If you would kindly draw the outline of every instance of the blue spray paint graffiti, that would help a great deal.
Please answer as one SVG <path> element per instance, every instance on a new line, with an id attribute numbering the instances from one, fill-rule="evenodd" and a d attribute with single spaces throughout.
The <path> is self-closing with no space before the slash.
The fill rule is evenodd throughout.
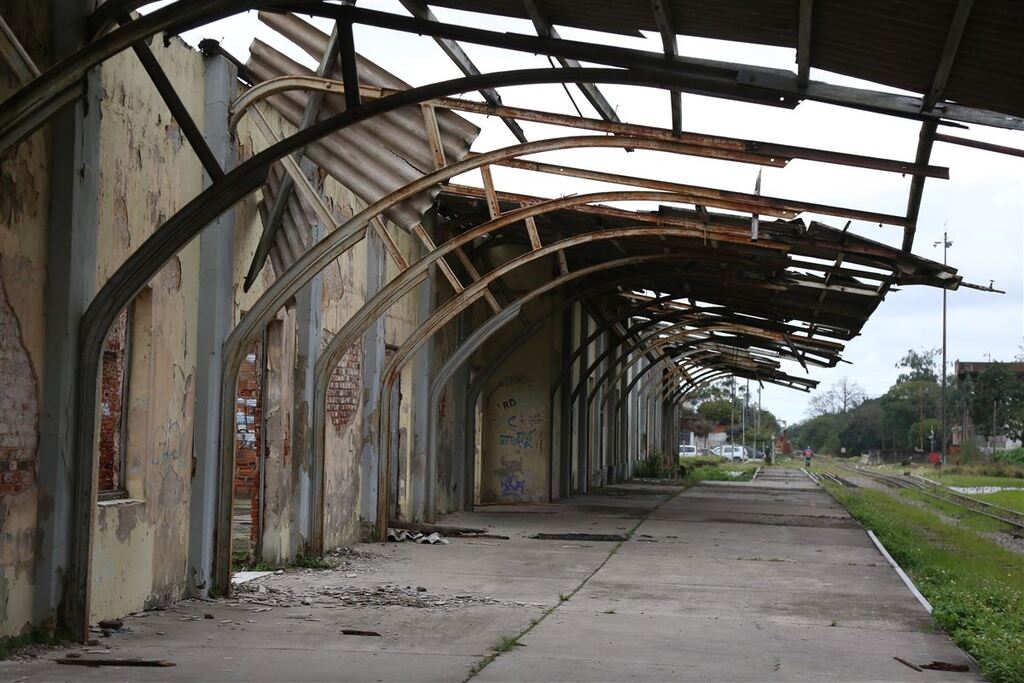
<path id="1" fill-rule="evenodd" d="M 526 494 L 526 481 L 517 478 L 515 474 L 509 474 L 501 478 L 501 495 L 522 494 Z"/>

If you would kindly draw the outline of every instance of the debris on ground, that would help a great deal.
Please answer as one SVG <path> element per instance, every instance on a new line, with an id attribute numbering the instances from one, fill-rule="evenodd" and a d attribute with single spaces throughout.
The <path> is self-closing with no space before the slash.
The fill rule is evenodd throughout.
<path id="1" fill-rule="evenodd" d="M 918 672 L 922 671 L 922 669 L 916 665 L 908 661 L 897 656 L 894 656 L 893 659 L 906 666 Z"/>
<path id="2" fill-rule="evenodd" d="M 453 538 L 454 537 L 483 538 L 505 540 L 509 540 L 508 536 L 491 533 L 482 528 L 464 527 L 412 522 L 393 522 L 393 529 L 417 532 L 427 535 L 437 532 L 441 537 Z"/>
<path id="3" fill-rule="evenodd" d="M 939 661 L 933 661 L 929 664 L 920 665 L 920 669 L 925 669 L 938 671 L 957 672 L 969 672 L 969 666 L 965 664 L 957 664 Z"/>
<path id="4" fill-rule="evenodd" d="M 58 664 L 87 666 L 89 667 L 112 666 L 159 667 L 174 667 L 175 663 L 165 660 L 153 660 L 137 659 L 115 658 L 92 659 L 86 658 L 64 658 L 55 660 Z"/>
<path id="5" fill-rule="evenodd" d="M 449 544 L 449 541 L 436 532 L 425 534 L 421 532 L 404 529 L 387 528 L 387 540 L 390 542 L 412 542 L 424 544 Z"/>
<path id="6" fill-rule="evenodd" d="M 421 586 L 413 587 L 387 583 L 370 586 L 335 585 L 331 586 L 290 585 L 286 586 L 265 586 L 266 592 L 259 592 L 251 583 L 238 586 L 233 596 L 235 602 L 258 605 L 268 608 L 310 606 L 322 608 L 365 607 L 371 608 L 396 606 L 451 611 L 471 605 L 496 605 L 514 607 L 533 606 L 529 603 L 513 601 L 498 600 L 488 596 L 480 597 L 465 593 L 451 594 L 432 592 Z"/>
<path id="7" fill-rule="evenodd" d="M 554 540 L 577 541 L 601 541 L 612 542 L 627 541 L 627 536 L 623 534 L 613 534 L 581 533 L 574 532 L 572 533 L 537 533 L 527 538 L 538 540 Z"/>

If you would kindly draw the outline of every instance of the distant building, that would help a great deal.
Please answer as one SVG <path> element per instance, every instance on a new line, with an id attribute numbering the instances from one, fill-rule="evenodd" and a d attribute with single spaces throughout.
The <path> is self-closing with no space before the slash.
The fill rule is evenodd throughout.
<path id="1" fill-rule="evenodd" d="M 962 446 L 968 442 L 972 442 L 980 449 L 984 451 L 1006 450 L 1021 447 L 1022 442 L 997 435 L 990 439 L 986 439 L 983 435 L 977 434 L 969 414 L 963 412 L 957 424 L 953 424 L 950 429 L 951 439 L 951 446 Z M 1020 381 L 1024 381 L 1024 362 L 979 362 L 971 361 L 963 362 L 956 360 L 954 367 L 954 373 L 958 384 L 969 378 L 975 378 L 993 366 L 1002 366 L 1012 371 Z"/>

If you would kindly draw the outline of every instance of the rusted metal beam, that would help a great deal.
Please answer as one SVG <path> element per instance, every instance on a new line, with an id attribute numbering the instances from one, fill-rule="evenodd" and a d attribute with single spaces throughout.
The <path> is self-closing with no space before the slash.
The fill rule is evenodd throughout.
<path id="1" fill-rule="evenodd" d="M 243 283 L 243 291 L 248 292 L 255 282 L 256 278 L 263 267 L 272 248 L 294 186 L 294 180 L 290 175 L 282 183 L 268 212 L 267 219 Z M 339 26 L 336 22 L 325 50 L 315 72 L 317 77 L 324 77 L 329 74 L 337 62 L 342 40 L 339 30 Z M 300 131 L 312 125 L 319 115 L 325 93 L 324 91 L 314 91 L 309 94 L 298 128 Z M 301 164 L 304 152 L 304 146 L 294 154 L 296 164 Z"/>
<path id="2" fill-rule="evenodd" d="M 763 165 L 784 166 L 793 158 L 912 175 L 923 175 L 943 179 L 949 179 L 949 168 L 935 166 L 919 166 L 911 162 L 761 141 L 684 131 L 677 135 L 669 129 L 619 122 L 613 122 L 518 107 L 495 107 L 486 103 L 450 98 L 437 98 L 429 102 L 432 106 L 490 116 L 507 116 L 519 120 L 580 129 L 670 141 L 729 152 L 755 155 L 748 157 L 723 157 Z M 247 108 L 256 102 L 276 94 L 294 89 L 319 90 L 330 93 L 342 93 L 344 89 L 341 81 L 304 76 L 286 76 L 264 81 L 242 94 L 231 106 L 231 128 L 235 128 Z M 360 86 L 363 97 L 378 98 L 394 94 L 398 91 L 370 86 Z"/>
<path id="3" fill-rule="evenodd" d="M 614 109 L 594 83 L 586 82 L 577 82 L 577 86 L 601 117 L 608 121 L 618 122 L 619 119 Z M 560 39 L 558 32 L 538 6 L 534 0 L 522 0 L 539 37 L 556 40 Z M 564 68 L 578 68 L 582 65 L 576 58 L 555 55 L 555 60 Z"/>
<path id="4" fill-rule="evenodd" d="M 667 57 L 674 57 L 678 56 L 676 33 L 674 29 L 673 22 L 663 0 L 651 0 L 651 8 L 662 39 L 663 51 Z M 677 89 L 669 89 L 670 100 L 672 129 L 674 134 L 679 135 L 681 131 L 681 92 Z"/>
<path id="5" fill-rule="evenodd" d="M 757 211 L 762 214 L 785 218 L 793 218 L 800 213 L 809 212 L 868 221 L 874 223 L 901 226 L 905 225 L 906 220 L 903 216 L 884 214 L 841 207 L 718 189 L 596 171 L 567 166 L 513 159 L 497 163 L 498 165 L 551 174 L 687 194 L 700 199 L 701 204 L 715 207 L 747 212 Z"/>
<path id="6" fill-rule="evenodd" d="M 353 109 L 359 107 L 361 103 L 361 97 L 359 87 L 359 78 L 352 27 L 352 22 L 348 20 L 340 20 L 336 27 L 340 41 L 340 55 L 342 79 L 345 86 L 344 90 L 346 109 Z"/>
<path id="7" fill-rule="evenodd" d="M 668 73 L 693 75 L 693 84 L 676 86 L 685 91 L 793 108 L 801 100 L 810 100 L 888 115 L 921 120 L 939 120 L 939 116 L 921 113 L 921 98 L 811 81 L 803 88 L 798 87 L 796 74 L 786 70 L 678 56 L 668 59 L 662 55 L 634 49 L 576 41 L 519 35 L 407 18 L 364 8 L 343 8 L 327 5 L 305 9 L 313 15 L 333 17 L 346 12 L 358 23 L 425 35 L 446 37 L 466 42 L 546 55 L 566 57 L 594 63 L 655 70 Z M 940 118 L 1004 128 L 1024 129 L 1024 119 L 946 102 Z M 666 82 L 661 87 L 672 87 L 676 84 Z"/>
<path id="8" fill-rule="evenodd" d="M 448 263 L 446 259 L 443 258 L 438 261 L 438 266 L 454 291 L 457 293 L 463 291 L 464 287 L 452 268 Z M 429 253 L 437 249 L 435 244 L 421 224 L 416 224 L 413 229 L 413 233 L 418 237 Z"/>
<path id="9" fill-rule="evenodd" d="M 536 223 L 534 217 L 528 217 L 525 222 L 526 223 L 528 236 L 531 244 L 531 249 L 536 250 L 540 249 L 542 245 L 537 229 Z"/>
<path id="10" fill-rule="evenodd" d="M 221 180 L 214 183 L 163 224 L 119 267 L 96 295 L 82 319 L 79 351 L 80 377 L 76 399 L 80 408 L 75 424 L 75 479 L 85 487 L 85 494 L 76 502 L 75 513 L 85 519 L 95 505 L 95 406 L 98 393 L 99 365 L 103 342 L 116 315 L 153 275 L 206 225 L 265 181 L 269 168 L 277 160 L 322 137 L 398 108 L 486 87 L 575 80 L 656 84 L 652 76 L 611 69 L 550 70 L 541 69 L 489 74 L 420 86 L 330 117 L 239 164 Z M 484 163 L 492 163 L 504 157 L 593 144 L 580 141 L 548 140 L 496 151 L 485 158 L 456 163 L 417 180 L 365 208 L 297 260 L 251 308 L 225 344 L 224 396 L 231 398 L 241 353 L 261 326 L 314 275 L 363 238 L 369 219 L 415 194 Z M 218 504 L 218 541 L 214 585 L 218 590 L 229 591 L 230 554 L 231 476 L 233 469 L 233 408 L 229 405 L 221 408 L 220 423 L 221 461 Z M 15 112 L 37 111 L 36 104 L 46 104 L 53 84 L 59 85 L 80 66 L 110 50 L 126 37 L 143 38 L 158 20 L 152 19 L 113 39 L 116 31 L 100 40 L 111 39 L 80 54 L 73 69 L 62 69 L 40 77 L 42 84 L 20 93 L 17 107 L 3 109 L 3 121 L 10 122 Z M 87 576 L 90 559 L 86 543 L 77 543 L 74 565 Z M 427 276 L 412 263 L 402 284 L 412 286 Z M 167 17 L 166 7 L 144 18 Z M 219 6 L 218 0 L 206 0 L 206 6 Z M 89 533 L 81 527 L 75 533 Z"/>
<path id="11" fill-rule="evenodd" d="M 139 41 L 131 46 L 161 98 L 167 106 L 193 151 L 196 155 L 210 179 L 216 181 L 223 177 L 224 171 L 209 147 L 203 135 L 189 113 L 163 69 L 145 41 Z M 118 23 L 125 24 L 132 20 L 127 15 L 121 15 Z"/>
<path id="12" fill-rule="evenodd" d="M 377 532 L 382 538 L 386 531 L 390 505 L 388 497 L 390 493 L 390 458 L 383 455 L 390 452 L 391 428 L 391 403 L 388 399 L 401 369 L 418 349 L 434 334 L 479 298 L 489 283 L 523 265 L 587 240 L 609 239 L 634 233 L 655 233 L 659 228 L 629 228 L 599 231 L 586 236 L 573 237 L 521 255 L 503 264 L 480 280 L 467 287 L 466 291 L 439 307 L 414 330 L 394 354 L 384 372 L 378 403 L 381 407 L 377 433 L 380 462 L 378 468 Z M 554 279 L 521 296 L 514 304 L 519 306 L 573 280 L 604 270 L 674 258 L 678 255 L 662 255 L 658 254 L 626 258 L 592 266 Z M 349 333 L 344 327 L 334 338 L 339 339 L 343 333 L 349 338 Z"/>
<path id="13" fill-rule="evenodd" d="M 428 104 L 421 105 L 427 138 L 434 160 L 434 166 L 435 170 L 443 168 L 447 163 L 434 107 Z"/>
<path id="14" fill-rule="evenodd" d="M 792 107 L 802 98 L 894 116 L 923 120 L 939 120 L 938 114 L 921 114 L 921 98 L 847 87 L 811 81 L 803 91 L 796 85 L 796 75 L 788 71 L 741 64 L 678 57 L 670 59 L 661 54 L 578 41 L 554 40 L 456 26 L 370 10 L 297 0 L 178 0 L 92 41 L 69 59 L 62 60 L 9 98 L 0 112 L 0 153 L 33 131 L 59 108 L 55 100 L 68 97 L 69 88 L 76 85 L 88 70 L 134 43 L 163 31 L 181 32 L 245 10 L 266 7 L 295 8 L 312 15 L 334 17 L 345 16 L 361 24 L 529 52 L 559 55 L 618 67 L 637 68 L 661 74 L 655 87 L 666 87 L 741 99 L 759 97 L 762 102 Z M 1018 130 L 1024 129 L 1024 119 L 945 101 L 940 118 Z M 489 83 L 480 87 L 495 87 Z"/>
<path id="15" fill-rule="evenodd" d="M 471 284 L 480 280 L 481 276 L 475 266 L 465 253 L 462 248 L 456 248 L 455 251 L 456 256 L 466 271 L 471 280 Z M 482 294 L 483 297 L 494 313 L 500 312 L 501 306 L 487 287 Z"/>
<path id="16" fill-rule="evenodd" d="M 12 31 L 4 19 L 0 15 L 0 53 L 12 70 L 19 81 L 24 85 L 40 75 L 40 71 Z"/>
<path id="17" fill-rule="evenodd" d="M 945 44 L 928 93 L 922 98 L 921 109 L 922 113 L 930 113 L 945 90 L 955 57 L 973 4 L 973 0 L 959 0 L 952 20 L 948 29 Z M 909 253 L 912 249 L 924 190 L 925 178 L 916 175 L 912 180 L 908 198 L 907 216 L 908 222 L 904 233 L 903 250 Z M 930 158 L 938 125 L 936 121 L 926 121 L 921 126 L 916 157 L 916 162 L 927 164 Z"/>
<path id="18" fill-rule="evenodd" d="M 285 184 L 288 179 L 292 188 L 297 189 L 301 197 L 314 212 L 325 230 L 333 231 L 338 225 L 323 199 L 312 186 L 309 180 L 296 162 L 292 155 L 282 158 L 281 163 L 287 175 L 285 179 L 279 184 L 275 197 L 285 191 Z M 281 141 L 281 136 L 275 133 L 264 115 L 259 109 L 255 109 L 253 119 L 258 129 L 269 147 Z"/>
<path id="19" fill-rule="evenodd" d="M 480 74 L 479 70 L 458 42 L 440 37 L 434 37 L 435 41 L 456 66 L 467 76 Z M 399 0 L 404 8 L 416 18 L 429 21 L 437 21 L 428 4 L 419 0 Z M 501 117 L 505 124 L 516 138 L 521 142 L 528 141 L 525 134 L 517 121 L 510 117 Z M 502 106 L 502 100 L 497 90 L 493 88 L 485 88 L 479 92 L 490 105 Z"/>
<path id="20" fill-rule="evenodd" d="M 959 46 L 975 0 L 958 0 L 954 15 L 948 28 L 947 35 L 937 68 L 930 88 L 923 98 L 921 108 L 925 112 L 930 111 L 943 97 Z"/>
<path id="21" fill-rule="evenodd" d="M 1001 145 L 944 134 L 937 134 L 933 137 L 936 141 L 979 149 L 1012 156 L 1024 157 L 1024 149 Z"/>
<path id="22" fill-rule="evenodd" d="M 798 24 L 798 36 L 796 56 L 798 68 L 797 73 L 797 84 L 799 88 L 805 88 L 809 82 L 812 27 L 813 0 L 800 0 Z"/>

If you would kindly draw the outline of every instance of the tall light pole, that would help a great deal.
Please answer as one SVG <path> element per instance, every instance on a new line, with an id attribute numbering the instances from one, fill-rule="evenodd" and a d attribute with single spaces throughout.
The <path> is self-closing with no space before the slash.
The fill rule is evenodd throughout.
<path id="1" fill-rule="evenodd" d="M 947 459 L 946 440 L 946 412 L 947 340 L 947 289 L 943 287 L 942 296 L 942 356 L 940 420 L 941 428 L 941 463 L 945 464 Z M 943 245 L 943 264 L 947 266 L 947 255 L 948 249 L 953 243 L 948 240 L 948 233 L 944 229 L 943 240 L 934 242 L 933 246 Z"/>
<path id="2" fill-rule="evenodd" d="M 759 382 L 758 391 L 758 403 L 756 423 L 756 428 L 754 446 L 755 456 L 758 454 L 758 437 L 760 433 L 761 425 L 761 386 Z"/>

